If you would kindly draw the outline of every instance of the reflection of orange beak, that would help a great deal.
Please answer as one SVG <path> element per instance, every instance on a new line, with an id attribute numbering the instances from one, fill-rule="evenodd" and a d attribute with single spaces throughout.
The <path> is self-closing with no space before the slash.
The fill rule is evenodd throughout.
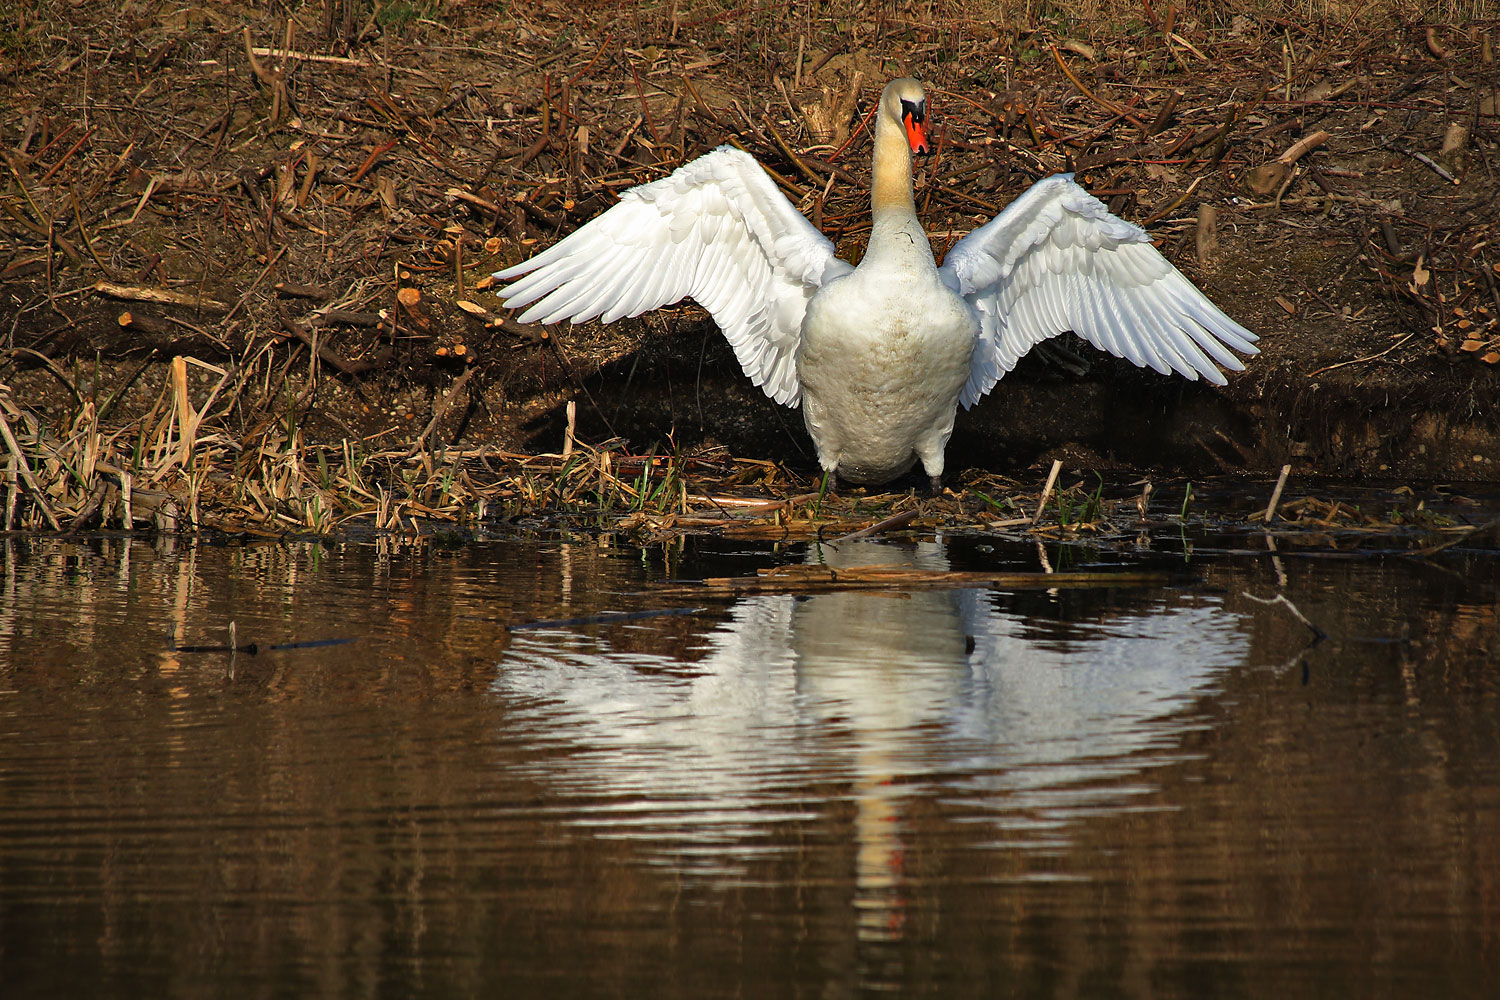
<path id="1" fill-rule="evenodd" d="M 912 114 L 905 114 L 903 120 L 908 141 L 913 152 L 920 154 L 926 154 L 930 152 L 925 123 L 916 119 Z"/>

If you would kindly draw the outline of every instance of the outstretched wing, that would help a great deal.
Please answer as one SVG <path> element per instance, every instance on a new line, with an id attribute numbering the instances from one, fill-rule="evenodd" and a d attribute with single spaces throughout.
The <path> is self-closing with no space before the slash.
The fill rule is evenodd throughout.
<path id="1" fill-rule="evenodd" d="M 665 178 L 624 192 L 619 203 L 543 253 L 494 275 L 501 280 L 528 275 L 502 289 L 506 307 L 530 306 L 519 318 L 524 322 L 582 321 L 600 317 L 607 323 L 692 297 L 708 310 L 731 344 L 747 376 L 777 402 L 795 407 L 801 399 L 794 359 L 807 302 L 820 285 L 853 269 L 834 255 L 834 246 L 787 201 L 752 156 L 726 145 L 687 164 Z"/>
<path id="2" fill-rule="evenodd" d="M 1219 366 L 1238 371 L 1245 367 L 1230 349 L 1253 356 L 1257 336 L 1225 315 L 1153 247 L 1145 230 L 1110 214 L 1105 205 L 1074 182 L 1071 174 L 1059 174 L 1036 183 L 992 221 L 968 235 L 950 250 L 941 269 L 947 282 L 970 301 L 980 315 L 982 330 L 960 400 L 966 408 L 977 402 L 1036 344 L 1070 329 L 1100 349 L 1165 374 L 1173 370 L 1194 381 L 1200 376 L 1215 384 L 1226 384 Z"/>

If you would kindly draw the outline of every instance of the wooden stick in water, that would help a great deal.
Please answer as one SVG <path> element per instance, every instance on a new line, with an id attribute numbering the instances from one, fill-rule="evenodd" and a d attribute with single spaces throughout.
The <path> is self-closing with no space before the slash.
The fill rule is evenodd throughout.
<path id="1" fill-rule="evenodd" d="M 1062 464 L 1061 459 L 1055 459 L 1053 463 L 1040 498 L 1037 508 L 1031 520 L 1031 524 L 1036 524 L 1040 518 L 1060 471 Z"/>
<path id="2" fill-rule="evenodd" d="M 1291 464 L 1284 464 L 1280 471 L 1279 477 L 1272 494 L 1265 517 L 1264 522 L 1269 524 L 1274 517 L 1291 469 Z"/>

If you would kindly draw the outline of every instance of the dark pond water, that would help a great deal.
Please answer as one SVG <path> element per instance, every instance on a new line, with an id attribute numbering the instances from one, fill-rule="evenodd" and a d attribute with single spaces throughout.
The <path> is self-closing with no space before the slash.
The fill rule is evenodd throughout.
<path id="1" fill-rule="evenodd" d="M 978 537 L 773 547 L 699 538 L 639 548 L 606 539 L 480 538 L 460 548 L 382 538 L 319 544 L 232 546 L 142 540 L 0 541 L 0 991 L 4 997 L 847 996 L 856 994 L 1175 997 L 1490 996 L 1500 966 L 1500 555 L 1461 544 L 1424 558 L 1395 551 L 1411 540 L 1291 539 L 1165 533 L 1132 557 Z M 799 562 L 1035 571 L 1042 560 L 1075 568 L 1099 563 L 1180 571 L 1171 584 L 1049 591 L 990 588 L 708 599 L 698 612 L 510 632 L 510 623 L 695 605 L 650 591 L 653 583 Z M 1254 601 L 1283 594 L 1328 636 L 1319 643 L 1284 605 Z M 231 622 L 240 653 L 192 650 L 228 643 Z"/>

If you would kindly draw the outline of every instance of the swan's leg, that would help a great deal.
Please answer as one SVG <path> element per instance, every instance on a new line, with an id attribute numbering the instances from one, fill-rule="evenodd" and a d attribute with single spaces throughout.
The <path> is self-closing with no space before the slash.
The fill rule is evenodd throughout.
<path id="1" fill-rule="evenodd" d="M 843 439 L 838 426 L 831 418 L 823 403 L 812 393 L 804 389 L 802 404 L 804 423 L 815 446 L 820 467 L 824 470 L 826 478 L 823 492 L 832 493 L 837 490 L 837 480 L 836 469 L 839 463 L 843 446 Z"/>
<path id="2" fill-rule="evenodd" d="M 935 497 L 942 494 L 942 476 L 945 464 L 945 450 L 948 434 L 944 434 L 939 437 L 918 443 L 915 449 L 924 471 L 927 475 L 931 492 Z"/>

